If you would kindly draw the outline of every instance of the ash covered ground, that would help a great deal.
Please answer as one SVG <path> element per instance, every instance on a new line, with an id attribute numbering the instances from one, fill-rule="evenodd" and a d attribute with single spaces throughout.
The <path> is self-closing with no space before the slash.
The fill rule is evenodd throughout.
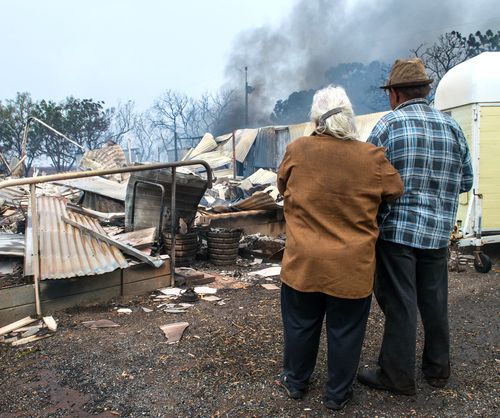
<path id="1" fill-rule="evenodd" d="M 274 383 L 281 369 L 282 335 L 278 290 L 266 290 L 261 283 L 280 284 L 277 277 L 270 280 L 248 276 L 249 267 L 245 266 L 223 272 L 217 271 L 217 295 L 225 303 L 200 301 L 183 313 L 167 313 L 148 295 L 87 308 L 69 310 L 54 314 L 60 326 L 53 337 L 20 347 L 0 346 L 0 417 L 208 417 L 217 416 L 240 417 L 318 417 L 333 415 L 322 403 L 326 372 L 326 357 L 324 336 L 311 389 L 302 401 L 289 400 Z M 499 416 L 499 398 L 499 272 L 494 268 L 489 274 L 478 274 L 469 266 L 465 272 L 450 274 L 450 320 L 452 347 L 452 376 L 446 389 L 436 389 L 427 385 L 417 369 L 417 396 L 399 396 L 368 389 L 355 382 L 353 399 L 338 416 L 451 416 Z M 360 367 L 375 366 L 383 328 L 383 317 L 375 301 L 370 315 Z M 159 326 L 184 320 L 190 324 L 179 344 L 168 344 Z M 83 326 L 82 321 L 108 319 L 118 323 L 121 327 L 92 330 Z M 131 307 L 132 314 L 118 314 L 116 307 Z M 419 330 L 418 356 L 422 351 L 421 328 Z M 153 312 L 145 313 L 141 307 L 152 308 Z"/>

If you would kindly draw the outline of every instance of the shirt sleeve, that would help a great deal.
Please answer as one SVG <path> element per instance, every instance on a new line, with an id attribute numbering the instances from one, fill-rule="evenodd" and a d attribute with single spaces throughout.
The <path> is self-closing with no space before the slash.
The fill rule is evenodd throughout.
<path id="1" fill-rule="evenodd" d="M 460 193 L 466 192 L 472 189 L 473 181 L 473 168 L 468 145 L 462 130 L 458 127 L 458 137 L 462 159 L 462 175 L 460 187 Z"/>
<path id="2" fill-rule="evenodd" d="M 372 144 L 378 147 L 382 147 L 386 148 L 386 145 L 388 136 L 388 132 L 386 123 L 381 120 L 375 126 L 368 137 L 367 142 Z"/>
<path id="3" fill-rule="evenodd" d="M 398 171 L 389 161 L 382 153 L 380 167 L 381 182 L 382 190 L 382 199 L 385 201 L 390 201 L 394 200 L 398 198 L 403 194 L 404 190 L 404 186 L 402 180 Z"/>
<path id="4" fill-rule="evenodd" d="M 278 169 L 277 178 L 277 186 L 280 193 L 282 196 L 285 193 L 289 176 L 291 171 L 291 159 L 289 147 L 287 147 L 285 154 L 281 163 Z"/>

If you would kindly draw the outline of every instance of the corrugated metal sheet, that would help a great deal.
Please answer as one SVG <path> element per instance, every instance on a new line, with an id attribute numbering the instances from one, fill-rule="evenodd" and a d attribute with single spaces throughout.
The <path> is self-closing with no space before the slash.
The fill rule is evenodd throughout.
<path id="1" fill-rule="evenodd" d="M 215 150 L 216 147 L 217 149 L 218 144 L 210 133 L 206 133 L 189 155 L 189 159 L 197 159 L 196 157 L 202 154 Z"/>
<path id="2" fill-rule="evenodd" d="M 377 112 L 379 113 L 374 113 L 363 115 L 357 116 L 355 117 L 356 125 L 357 126 L 361 141 L 366 142 L 369 135 L 378 121 L 379 121 L 381 117 L 389 112 Z"/>
<path id="3" fill-rule="evenodd" d="M 21 187 L 9 187 L 0 189 L 0 200 L 4 200 L 7 203 L 11 205 L 16 205 L 16 206 L 21 204 L 26 205 L 29 197 L 29 193 L 27 188 Z"/>
<path id="4" fill-rule="evenodd" d="M 86 170 L 110 169 L 123 167 L 127 165 L 125 154 L 120 145 L 112 145 L 110 146 L 106 146 L 102 148 L 88 151 L 84 154 L 79 164 L 80 167 Z M 108 176 L 105 177 L 119 181 L 123 181 L 129 178 L 129 173 L 122 173 Z"/>
<path id="5" fill-rule="evenodd" d="M 235 132 L 235 157 L 238 162 L 244 162 L 259 132 L 259 129 L 241 129 L 236 131 Z M 233 145 L 231 135 L 229 135 L 229 139 L 217 148 L 225 155 L 232 158 L 233 154 Z"/>
<path id="6" fill-rule="evenodd" d="M 209 164 L 212 169 L 216 169 L 232 164 L 232 159 L 229 157 L 224 155 L 219 151 L 210 151 L 212 152 L 207 152 L 199 155 L 194 158 L 189 159 L 204 160 Z M 197 172 L 200 171 L 205 171 L 205 168 L 202 166 L 193 166 L 193 170 Z"/>
<path id="7" fill-rule="evenodd" d="M 24 256 L 25 240 L 24 235 L 20 234 L 0 233 L 0 255 L 18 256 L 22 257 Z"/>
<path id="8" fill-rule="evenodd" d="M 234 208 L 240 210 L 275 210 L 280 207 L 270 195 L 266 193 L 262 192 L 257 192 L 248 198 L 232 206 Z"/>
<path id="9" fill-rule="evenodd" d="M 296 139 L 300 137 L 310 135 L 310 134 L 314 129 L 314 125 L 310 122 L 306 122 L 306 123 L 291 125 L 288 127 L 289 131 L 290 138 L 290 142 L 292 142 Z"/>
<path id="10" fill-rule="evenodd" d="M 39 214 L 39 234 L 41 269 L 41 279 L 58 279 L 101 274 L 112 271 L 118 268 L 125 268 L 129 265 L 122 253 L 116 248 L 82 233 L 77 229 L 63 222 L 62 217 L 64 216 L 98 232 L 106 233 L 95 219 L 66 210 L 66 199 L 45 196 L 37 197 L 37 210 Z M 25 275 L 32 275 L 34 271 L 25 271 Z"/>
<path id="11" fill-rule="evenodd" d="M 121 183 L 100 177 L 87 177 L 89 178 L 84 178 L 68 180 L 59 180 L 54 183 L 65 185 L 82 190 L 94 193 L 117 200 L 124 201 L 126 196 L 127 182 Z"/>
<path id="12" fill-rule="evenodd" d="M 260 168 L 257 171 L 247 178 L 247 180 L 251 181 L 252 184 L 256 185 L 271 184 L 276 183 L 277 179 L 277 175 L 276 172 Z"/>

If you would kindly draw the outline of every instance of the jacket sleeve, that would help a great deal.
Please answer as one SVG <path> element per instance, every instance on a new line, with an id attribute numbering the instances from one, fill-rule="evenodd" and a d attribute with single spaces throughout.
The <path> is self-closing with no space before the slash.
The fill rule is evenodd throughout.
<path id="1" fill-rule="evenodd" d="M 460 193 L 466 192 L 472 189 L 473 181 L 473 168 L 468 145 L 462 130 L 458 127 L 458 139 L 459 141 L 462 160 L 462 175 L 460 187 Z"/>
<path id="2" fill-rule="evenodd" d="M 291 159 L 289 147 L 287 147 L 285 154 L 281 163 L 278 169 L 277 178 L 277 186 L 280 193 L 283 197 L 286 190 L 288 179 L 290 175 L 291 171 Z"/>
<path id="3" fill-rule="evenodd" d="M 404 186 L 399 173 L 384 155 L 384 150 L 381 148 L 379 148 L 381 156 L 380 169 L 381 182 L 382 190 L 382 199 L 385 201 L 390 201 L 394 200 L 398 198 L 403 194 L 404 190 Z"/>

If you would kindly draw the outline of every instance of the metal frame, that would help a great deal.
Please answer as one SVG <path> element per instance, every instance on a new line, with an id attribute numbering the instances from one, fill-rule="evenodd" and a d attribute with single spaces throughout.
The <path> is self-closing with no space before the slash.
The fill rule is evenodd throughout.
<path id="1" fill-rule="evenodd" d="M 176 215 L 176 168 L 185 166 L 200 165 L 205 167 L 207 174 L 207 188 L 211 188 L 213 180 L 211 167 L 205 160 L 191 160 L 189 161 L 179 161 L 168 163 L 150 164 L 102 170 L 63 173 L 44 176 L 15 179 L 7 180 L 0 182 L 0 189 L 13 186 L 30 185 L 30 193 L 32 216 L 33 251 L 34 263 L 34 286 L 35 292 L 36 312 L 38 316 L 42 316 L 39 281 L 41 276 L 40 263 L 41 262 L 38 243 L 38 215 L 36 205 L 36 194 L 35 192 L 36 184 L 65 180 L 134 172 L 171 168 L 172 172 L 171 205 L 171 231 L 172 235 L 171 260 L 171 286 L 175 283 L 175 228 L 177 216 Z"/>

